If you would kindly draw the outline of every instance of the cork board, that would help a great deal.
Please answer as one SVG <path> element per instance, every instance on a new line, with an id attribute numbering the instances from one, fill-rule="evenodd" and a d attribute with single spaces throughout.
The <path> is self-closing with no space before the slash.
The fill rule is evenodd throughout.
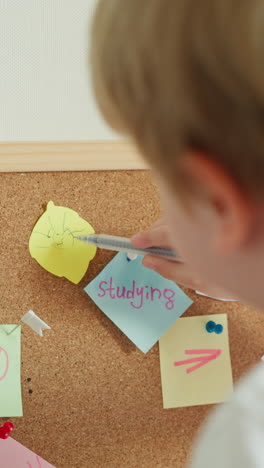
<path id="1" fill-rule="evenodd" d="M 157 191 L 151 182 L 149 173 L 142 171 L 67 173 L 1 174 L 1 256 L 0 283 L 1 323 L 14 323 L 31 307 L 53 328 L 41 339 L 27 327 L 23 327 L 22 346 L 22 382 L 24 409 L 24 418 L 12 418 L 15 425 L 14 438 L 59 468 L 173 468 L 183 468 L 194 437 L 212 406 L 163 410 L 162 403 L 158 348 L 157 344 L 147 355 L 142 354 L 96 307 L 83 291 L 83 287 L 100 271 L 113 256 L 111 252 L 99 251 L 84 280 L 77 286 L 48 274 L 28 254 L 28 238 L 34 223 L 42 211 L 42 205 L 50 200 L 74 209 L 94 226 L 96 231 L 128 236 L 146 227 L 158 217 L 160 211 Z M 264 314 L 237 303 L 223 303 L 196 296 L 194 292 L 186 291 L 195 301 L 185 315 L 197 315 L 228 312 L 231 356 L 235 380 L 263 355 Z"/>

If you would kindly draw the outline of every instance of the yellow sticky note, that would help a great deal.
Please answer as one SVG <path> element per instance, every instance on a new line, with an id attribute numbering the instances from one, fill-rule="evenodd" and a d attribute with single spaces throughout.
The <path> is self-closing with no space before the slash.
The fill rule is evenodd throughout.
<path id="1" fill-rule="evenodd" d="M 163 404 L 164 408 L 172 408 L 197 405 L 217 403 L 222 402 L 228 399 L 233 389 L 233 383 L 229 347 L 227 314 L 219 314 L 213 315 L 189 317 L 180 318 L 174 324 L 162 337 L 159 342 L 160 350 L 161 382 L 162 381 Z M 206 323 L 211 320 L 223 326 L 223 332 L 220 334 L 206 332 Z"/>
<path id="2" fill-rule="evenodd" d="M 94 258 L 96 251 L 96 247 L 84 243 L 75 238 L 75 236 L 94 233 L 93 227 L 73 210 L 62 206 L 56 206 L 50 201 L 45 212 L 38 220 L 34 227 L 29 240 L 29 248 L 31 256 L 44 268 L 49 272 L 57 276 L 66 278 L 76 284 L 82 279 L 87 270 L 90 261 Z"/>

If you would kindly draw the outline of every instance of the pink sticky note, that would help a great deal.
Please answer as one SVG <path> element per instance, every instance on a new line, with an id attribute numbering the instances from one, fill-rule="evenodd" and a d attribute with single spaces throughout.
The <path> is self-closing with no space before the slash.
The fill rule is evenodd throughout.
<path id="1" fill-rule="evenodd" d="M 10 437 L 7 440 L 0 439 L 0 467 L 11 468 L 56 468 L 52 465 L 18 442 Z"/>

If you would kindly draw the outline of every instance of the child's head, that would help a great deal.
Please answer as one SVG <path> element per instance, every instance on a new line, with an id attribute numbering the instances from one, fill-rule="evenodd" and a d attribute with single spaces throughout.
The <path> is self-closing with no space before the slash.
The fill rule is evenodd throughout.
<path id="1" fill-rule="evenodd" d="M 248 275 L 247 268 L 252 269 L 264 251 L 263 220 L 264 166 L 264 35 L 264 5 L 262 0 L 168 0 L 100 0 L 95 17 L 92 39 L 92 66 L 94 87 L 100 107 L 109 123 L 134 140 L 140 150 L 159 175 L 162 196 L 175 246 L 201 276 L 231 290 L 246 300 L 251 300 L 252 293 L 247 293 Z M 252 286 L 253 296 L 259 296 L 258 288 Z"/>

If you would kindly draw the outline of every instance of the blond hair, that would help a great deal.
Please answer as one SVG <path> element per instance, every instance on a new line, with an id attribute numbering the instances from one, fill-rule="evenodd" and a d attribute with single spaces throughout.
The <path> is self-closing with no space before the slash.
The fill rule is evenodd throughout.
<path id="1" fill-rule="evenodd" d="M 119 128 L 132 137 L 149 162 L 171 180 L 179 175 L 177 162 L 184 151 L 191 149 L 202 151 L 217 161 L 244 186 L 256 193 L 264 192 L 264 7 L 263 0 L 99 0 L 93 23 L 91 57 L 94 88 L 100 106 L 106 118 L 112 126 Z"/>

